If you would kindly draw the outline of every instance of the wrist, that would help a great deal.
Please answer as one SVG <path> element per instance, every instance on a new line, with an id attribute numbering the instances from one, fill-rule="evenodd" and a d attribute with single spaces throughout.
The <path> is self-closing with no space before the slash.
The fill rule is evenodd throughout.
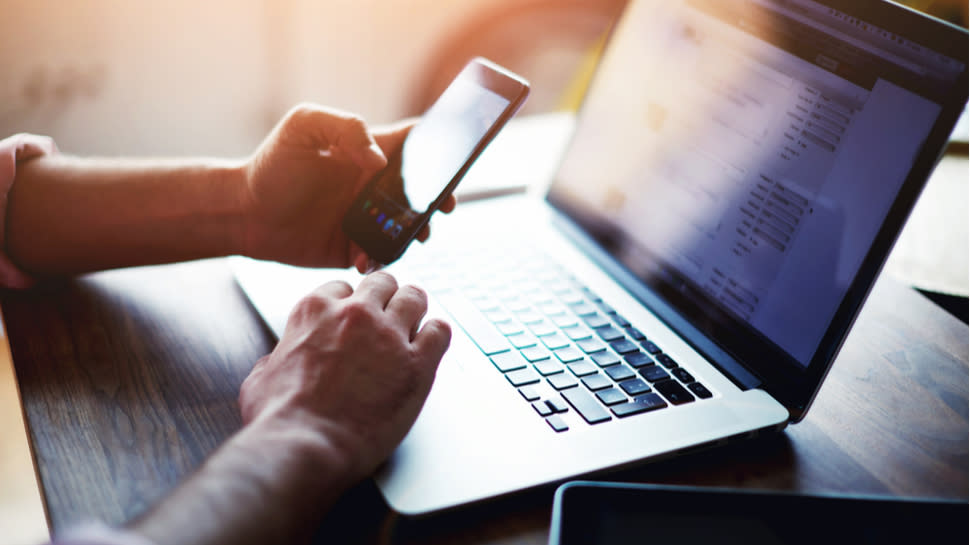
<path id="1" fill-rule="evenodd" d="M 315 502 L 327 502 L 330 496 L 335 498 L 363 477 L 357 469 L 354 456 L 335 428 L 312 422 L 311 418 L 293 414 L 287 415 L 272 414 L 256 419 L 239 432 L 234 440 L 242 451 L 269 461 L 278 471 L 274 478 L 285 477 L 293 482 L 280 481 L 283 488 L 294 491 L 299 495 L 312 494 Z M 303 493 L 299 488 L 307 488 Z"/>
<path id="2" fill-rule="evenodd" d="M 215 175 L 218 180 L 219 192 L 224 203 L 224 213 L 223 218 L 226 229 L 224 233 L 225 255 L 247 255 L 247 238 L 250 227 L 251 205 L 248 183 L 248 170 L 247 163 L 243 161 L 220 164 L 215 167 L 219 171 Z"/>
<path id="3" fill-rule="evenodd" d="M 325 436 L 312 429 L 270 416 L 252 421 L 215 452 L 196 473 L 169 497 L 144 516 L 130 524 L 130 529 L 160 545 L 188 545 L 212 543 L 233 543 L 240 544 L 302 541 L 312 529 L 314 522 L 333 505 L 343 492 L 357 481 L 347 469 L 349 461 Z"/>

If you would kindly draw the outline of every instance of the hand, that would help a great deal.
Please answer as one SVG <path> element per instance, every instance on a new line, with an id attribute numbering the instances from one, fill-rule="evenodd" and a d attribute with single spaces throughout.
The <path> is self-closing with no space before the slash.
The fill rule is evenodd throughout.
<path id="1" fill-rule="evenodd" d="M 241 387 L 239 404 L 245 426 L 207 459 L 197 472 L 171 495 L 129 525 L 129 529 L 160 545 L 206 545 L 214 543 L 250 544 L 307 542 L 321 513 L 325 512 L 345 490 L 373 472 L 401 441 L 416 418 L 431 387 L 438 363 L 450 342 L 450 326 L 433 318 L 420 325 L 428 304 L 424 292 L 411 286 L 399 287 L 392 276 L 379 271 L 364 278 L 356 292 L 344 282 L 328 282 L 297 304 L 276 349 L 258 362 Z"/>
<path id="2" fill-rule="evenodd" d="M 344 235 L 341 226 L 344 214 L 365 184 L 387 164 L 386 156 L 400 149 L 412 124 L 406 123 L 371 133 L 363 120 L 353 114 L 311 105 L 301 105 L 290 111 L 273 130 L 245 166 L 245 207 L 249 212 L 241 243 L 244 254 L 254 258 L 275 260 L 301 266 L 344 267 L 355 265 L 361 273 L 374 267 L 364 252 Z M 449 213 L 456 204 L 452 196 L 440 209 Z M 417 238 L 422 241 L 428 238 L 429 232 L 426 227 Z"/>
<path id="3" fill-rule="evenodd" d="M 393 277 L 382 271 L 364 277 L 355 293 L 345 282 L 332 282 L 324 285 L 300 302 L 292 312 L 281 340 L 273 352 L 259 361 L 241 387 L 240 406 L 244 422 L 248 425 L 257 420 L 274 419 L 292 427 L 313 430 L 326 438 L 339 472 L 360 479 L 372 473 L 403 438 L 417 416 L 431 387 L 436 368 L 450 341 L 450 328 L 445 322 L 433 318 L 418 329 L 427 307 L 426 294 L 413 286 L 398 287 Z"/>

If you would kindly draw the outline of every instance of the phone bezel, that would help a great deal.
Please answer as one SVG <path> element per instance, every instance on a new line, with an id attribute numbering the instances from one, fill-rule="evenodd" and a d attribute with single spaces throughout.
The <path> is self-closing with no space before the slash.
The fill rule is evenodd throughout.
<path id="1" fill-rule="evenodd" d="M 951 532 L 967 514 L 966 500 L 880 496 L 859 494 L 810 494 L 784 491 L 721 487 L 590 481 L 572 481 L 558 486 L 554 497 L 549 545 L 576 545 L 590 543 L 609 545 L 627 540 L 609 541 L 604 533 L 622 534 L 622 528 L 643 525 L 643 542 L 649 542 L 650 521 L 666 520 L 673 526 L 675 519 L 685 523 L 691 520 L 700 527 L 719 528 L 718 521 L 727 519 L 781 531 L 774 537 L 798 535 L 797 543 L 844 542 L 882 543 L 875 536 L 919 537 L 931 542 Z M 726 535 L 721 536 L 731 542 L 738 542 L 742 537 Z M 762 541 L 743 541 L 749 545 L 756 545 Z M 685 538 L 679 543 L 694 543 Z M 871 540 L 858 539 L 867 535 Z"/>
<path id="2" fill-rule="evenodd" d="M 357 244 L 373 259 L 383 264 L 391 263 L 400 257 L 411 242 L 428 222 L 431 216 L 454 190 L 473 163 L 510 118 L 515 114 L 524 102 L 529 92 L 529 84 L 525 79 L 483 58 L 478 57 L 470 61 L 454 79 L 467 79 L 480 87 L 498 94 L 509 101 L 502 113 L 478 142 L 466 160 L 431 204 L 410 227 L 404 229 L 396 240 L 386 237 L 374 221 L 363 210 L 363 204 L 372 198 L 373 189 L 383 175 L 383 171 L 372 178 L 350 206 L 343 222 L 343 229 L 346 235 Z M 400 150 L 396 155 L 389 158 L 389 167 L 393 167 L 399 160 Z"/>

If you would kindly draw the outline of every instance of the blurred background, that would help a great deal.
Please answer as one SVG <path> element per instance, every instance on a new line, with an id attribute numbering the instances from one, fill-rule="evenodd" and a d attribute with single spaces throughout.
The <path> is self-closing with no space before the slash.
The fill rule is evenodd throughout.
<path id="1" fill-rule="evenodd" d="M 605 31 L 622 8 L 623 0 L 319 0 L 168 0 L 161 3 L 137 0 L 0 0 L 0 136 L 23 131 L 52 135 L 64 151 L 77 154 L 120 155 L 241 155 L 249 153 L 290 105 L 308 100 L 360 113 L 371 123 L 384 123 L 420 113 L 470 56 L 482 54 L 527 76 L 533 83 L 533 92 L 523 114 L 574 108 Z M 913 0 L 914 6 L 966 26 L 967 1 Z"/>
<path id="2" fill-rule="evenodd" d="M 554 107 L 582 57 L 620 10 L 621 1 L 441 0 L 169 0 L 162 2 L 119 0 L 0 0 L 0 136 L 23 131 L 52 135 L 63 151 L 80 154 L 135 155 L 239 155 L 249 153 L 285 111 L 298 101 L 313 101 L 360 113 L 371 123 L 388 122 L 419 113 L 467 59 L 476 54 L 505 58 L 548 84 L 537 87 L 530 103 L 531 112 Z"/>

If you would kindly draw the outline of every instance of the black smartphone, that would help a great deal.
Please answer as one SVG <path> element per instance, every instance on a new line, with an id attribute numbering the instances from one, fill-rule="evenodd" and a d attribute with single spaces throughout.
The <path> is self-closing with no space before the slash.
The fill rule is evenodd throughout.
<path id="1" fill-rule="evenodd" d="M 410 131 L 400 152 L 388 157 L 388 166 L 365 186 L 345 215 L 343 225 L 344 233 L 356 243 L 374 260 L 386 265 L 398 259 L 428 221 L 431 215 L 451 193 L 473 163 L 498 132 L 523 104 L 529 92 L 529 84 L 525 79 L 485 59 L 477 58 L 470 61 Z"/>
<path id="2" fill-rule="evenodd" d="M 967 537 L 967 500 L 926 499 L 846 495 L 800 494 L 775 491 L 706 487 L 575 481 L 560 486 L 555 495 L 549 545 L 619 545 L 663 543 L 689 545 L 719 543 L 753 545 L 815 545 L 826 543 L 863 544 L 961 542 Z"/>

